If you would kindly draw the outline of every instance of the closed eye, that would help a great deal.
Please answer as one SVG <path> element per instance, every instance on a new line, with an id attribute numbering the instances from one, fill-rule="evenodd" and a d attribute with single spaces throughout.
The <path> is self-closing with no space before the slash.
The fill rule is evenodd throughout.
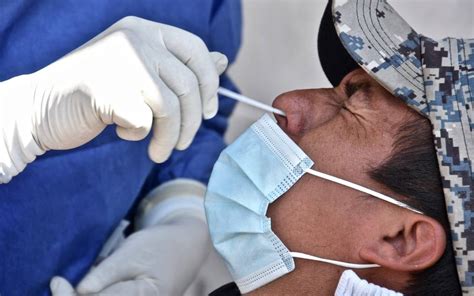
<path id="1" fill-rule="evenodd" d="M 360 90 L 364 91 L 367 94 L 370 88 L 370 84 L 366 82 L 354 83 L 353 83 L 349 81 L 349 82 L 346 83 L 344 89 L 346 96 L 349 98 Z"/>

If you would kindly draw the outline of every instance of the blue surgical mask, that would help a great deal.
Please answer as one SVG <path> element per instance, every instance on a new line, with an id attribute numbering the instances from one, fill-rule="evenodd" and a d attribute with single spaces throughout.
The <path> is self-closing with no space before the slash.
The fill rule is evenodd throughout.
<path id="1" fill-rule="evenodd" d="M 318 261 L 354 269 L 379 267 L 375 264 L 356 264 L 337 261 L 297 252 L 290 252 L 272 230 L 270 220 L 266 215 L 268 205 L 273 202 L 292 187 L 306 172 L 311 174 L 364 192 L 404 208 L 419 212 L 392 198 L 350 182 L 311 169 L 314 163 L 280 128 L 269 115 L 265 115 L 223 151 L 215 165 L 209 182 L 205 200 L 205 207 L 211 238 L 215 248 L 223 258 L 234 280 L 242 293 L 248 293 L 294 270 L 294 257 Z"/>

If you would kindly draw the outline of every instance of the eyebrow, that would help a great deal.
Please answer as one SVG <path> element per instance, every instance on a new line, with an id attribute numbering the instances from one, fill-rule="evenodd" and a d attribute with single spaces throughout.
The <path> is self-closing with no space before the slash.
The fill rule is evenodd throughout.
<path id="1" fill-rule="evenodd" d="M 363 81 L 365 82 L 350 82 L 350 81 L 345 84 L 344 90 L 347 96 L 347 97 L 351 97 L 354 94 L 359 91 L 362 91 L 366 97 L 367 95 L 368 97 L 371 86 L 370 83 Z"/>

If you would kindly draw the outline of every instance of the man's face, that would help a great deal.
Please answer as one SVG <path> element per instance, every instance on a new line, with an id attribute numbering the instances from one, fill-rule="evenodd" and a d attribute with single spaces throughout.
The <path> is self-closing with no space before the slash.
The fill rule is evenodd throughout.
<path id="1" fill-rule="evenodd" d="M 396 198 L 400 197 L 369 177 L 368 172 L 391 156 L 393 141 L 399 126 L 418 115 L 412 111 L 401 101 L 389 93 L 361 69 L 348 74 L 338 87 L 330 89 L 297 90 L 280 95 L 274 102 L 274 107 L 282 109 L 287 114 L 286 118 L 277 115 L 278 124 L 301 148 L 315 163 L 313 169 L 344 179 Z M 393 219 L 393 223 L 408 211 L 397 207 L 355 190 L 306 174 L 286 193 L 277 201 L 270 205 L 267 215 L 272 219 L 272 229 L 280 238 L 290 251 L 301 252 L 325 258 L 356 263 L 368 263 L 358 255 L 364 241 L 379 239 L 377 229 L 384 226 L 379 222 Z M 296 259 L 296 270 L 253 293 L 260 295 L 312 294 L 319 290 L 318 295 L 333 294 L 340 274 L 344 269 L 321 263 Z M 358 273 L 368 279 L 378 278 L 372 269 Z M 401 283 L 407 279 L 402 277 L 397 279 Z M 398 288 L 395 283 L 391 288 Z"/>

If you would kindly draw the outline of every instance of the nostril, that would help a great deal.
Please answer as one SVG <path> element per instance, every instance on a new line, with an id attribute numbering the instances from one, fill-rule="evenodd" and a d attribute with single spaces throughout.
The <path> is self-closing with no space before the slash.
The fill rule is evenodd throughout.
<path id="1" fill-rule="evenodd" d="M 287 124 L 288 122 L 286 117 L 284 116 L 282 116 L 278 114 L 273 114 L 276 120 L 278 125 L 283 129 L 285 130 L 287 128 Z"/>

